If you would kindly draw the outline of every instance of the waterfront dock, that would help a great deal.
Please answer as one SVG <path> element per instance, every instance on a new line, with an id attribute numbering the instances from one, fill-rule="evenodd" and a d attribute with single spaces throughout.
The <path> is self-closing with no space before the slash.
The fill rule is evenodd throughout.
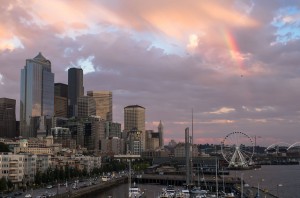
<path id="1" fill-rule="evenodd" d="M 184 175 L 168 175 L 148 174 L 140 174 L 142 175 L 137 175 L 131 179 L 137 183 L 145 183 L 152 184 L 169 185 L 180 186 L 185 184 L 186 182 L 186 176 Z M 223 185 L 224 182 L 227 185 L 233 186 L 235 184 L 240 183 L 240 179 L 232 177 L 224 176 L 224 181 L 221 176 L 218 176 L 217 181 L 219 185 Z M 207 185 L 212 186 L 216 184 L 216 180 L 215 176 L 211 175 L 206 175 L 205 178 L 199 178 L 199 183 L 202 184 L 206 183 Z M 193 183 L 196 184 L 198 183 L 198 179 L 196 175 L 193 178 Z"/>
<path id="2" fill-rule="evenodd" d="M 274 195 L 269 192 L 264 190 L 265 189 L 259 189 L 256 187 L 244 187 L 243 190 L 243 197 L 246 198 L 254 198 L 258 197 L 263 198 L 278 198 L 278 196 Z M 241 194 L 241 191 L 240 186 L 237 186 L 236 190 Z"/>

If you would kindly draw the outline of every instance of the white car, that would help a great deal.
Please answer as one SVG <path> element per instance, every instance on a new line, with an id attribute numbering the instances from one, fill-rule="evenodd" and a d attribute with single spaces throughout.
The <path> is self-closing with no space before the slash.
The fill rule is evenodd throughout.
<path id="1" fill-rule="evenodd" d="M 54 187 L 51 185 L 46 186 L 47 189 L 52 189 Z"/>
<path id="2" fill-rule="evenodd" d="M 103 176 L 102 179 L 103 182 L 109 181 L 110 179 L 110 177 L 108 176 Z"/>
<path id="3" fill-rule="evenodd" d="M 25 198 L 32 198 L 31 194 L 27 194 L 26 193 Z"/>

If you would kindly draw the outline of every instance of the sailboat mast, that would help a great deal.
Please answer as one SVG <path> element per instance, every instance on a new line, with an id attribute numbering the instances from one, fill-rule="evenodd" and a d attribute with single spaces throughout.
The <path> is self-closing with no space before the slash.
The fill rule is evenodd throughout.
<path id="1" fill-rule="evenodd" d="M 188 126 L 185 130 L 185 142 L 186 146 L 185 144 L 186 160 L 186 185 L 189 185 L 190 183 L 190 156 L 189 157 L 190 151 L 190 141 L 189 130 Z"/>
<path id="2" fill-rule="evenodd" d="M 129 191 L 131 187 L 131 159 L 129 159 Z"/>
<path id="3" fill-rule="evenodd" d="M 191 152 L 191 182 L 193 185 L 193 107 L 192 109 L 192 129 L 191 144 L 192 145 Z"/>
<path id="4" fill-rule="evenodd" d="M 215 172 L 216 176 L 215 174 L 216 182 L 216 194 L 217 198 L 218 198 L 218 193 L 219 195 L 218 190 L 218 173 L 217 175 L 218 171 L 218 160 L 216 156 L 216 174 Z"/>

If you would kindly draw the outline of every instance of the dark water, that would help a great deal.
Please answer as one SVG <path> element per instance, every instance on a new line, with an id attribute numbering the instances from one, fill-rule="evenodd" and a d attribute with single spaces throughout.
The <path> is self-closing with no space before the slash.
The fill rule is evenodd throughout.
<path id="1" fill-rule="evenodd" d="M 111 196 L 111 198 L 128 198 L 128 184 L 123 184 L 107 190 L 96 195 L 87 196 L 86 198 L 107 198 Z M 144 191 L 147 198 L 157 198 L 161 192 L 161 191 L 164 186 L 158 185 L 151 185 L 145 184 L 141 184 L 139 185 L 138 185 L 141 189 L 142 190 Z M 181 190 L 181 187 L 175 187 L 175 189 L 180 188 Z"/>
<path id="2" fill-rule="evenodd" d="M 265 189 L 272 193 L 272 194 L 277 195 L 281 198 L 300 198 L 300 165 L 277 165 L 275 166 L 262 166 L 260 169 L 243 171 L 232 171 L 230 174 L 233 176 L 241 177 L 242 172 L 243 174 L 243 180 L 251 186 L 255 186 L 261 189 Z"/>
<path id="3" fill-rule="evenodd" d="M 243 178 L 248 185 L 258 187 L 258 184 L 260 189 L 265 189 L 275 195 L 278 193 L 280 198 L 300 198 L 300 165 L 291 165 L 287 166 L 262 166 L 260 169 L 243 171 L 231 171 L 230 175 L 234 177 L 240 177 L 243 172 Z M 96 195 L 90 196 L 85 198 L 106 198 L 110 196 L 113 198 L 126 198 L 128 195 L 128 184 L 123 184 L 121 185 L 107 190 Z M 164 186 L 156 185 L 149 185 L 141 184 L 140 187 L 145 193 L 148 198 L 157 198 L 161 191 Z M 182 187 L 174 187 L 180 189 Z M 280 187 L 277 186 L 280 185 Z"/>

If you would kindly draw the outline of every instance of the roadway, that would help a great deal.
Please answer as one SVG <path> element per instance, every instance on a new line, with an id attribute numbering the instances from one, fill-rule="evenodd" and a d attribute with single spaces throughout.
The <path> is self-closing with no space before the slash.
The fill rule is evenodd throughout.
<path id="1" fill-rule="evenodd" d="M 21 194 L 22 195 L 14 195 L 16 191 L 9 194 L 3 197 L 12 197 L 21 198 L 25 197 L 26 194 L 30 194 L 32 198 L 43 198 L 43 196 L 51 197 L 55 197 L 58 195 L 65 194 L 69 192 L 72 194 L 75 194 L 81 190 L 79 189 L 83 189 L 87 187 L 96 186 L 106 183 L 100 179 L 96 178 L 89 178 L 91 179 L 79 180 L 74 181 L 67 183 L 69 184 L 62 183 L 58 185 L 52 185 L 54 186 L 48 185 L 43 188 L 33 189 L 29 189 Z M 113 178 L 110 180 L 112 181 L 115 179 Z M 122 176 L 118 176 L 119 179 Z"/>

